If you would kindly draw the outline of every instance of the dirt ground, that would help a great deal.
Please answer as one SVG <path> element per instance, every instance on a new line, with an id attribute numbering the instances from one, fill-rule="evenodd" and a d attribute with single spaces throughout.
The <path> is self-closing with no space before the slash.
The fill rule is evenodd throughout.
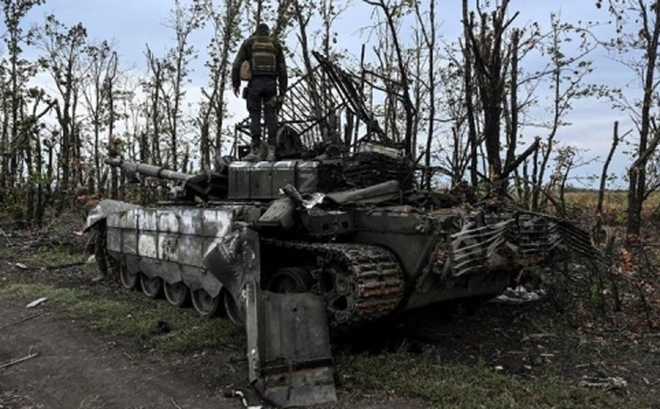
<path id="1" fill-rule="evenodd" d="M 180 376 L 180 361 L 152 354 L 139 355 L 122 344 L 121 340 L 109 338 L 83 328 L 75 321 L 49 314 L 40 316 L 0 331 L 0 361 L 6 361 L 37 353 L 36 357 L 0 371 L 0 408 L 136 408 L 240 408 L 236 401 L 225 398 L 216 390 L 209 388 L 188 376 Z M 41 313 L 46 307 L 27 311 L 23 302 L 15 299 L 0 300 L 0 327 Z"/>
<path id="2" fill-rule="evenodd" d="M 569 385 L 593 382 L 585 387 L 598 390 L 605 400 L 610 396 L 631 396 L 653 402 L 660 391 L 660 334 L 648 331 L 635 335 L 624 325 L 599 326 L 597 322 L 575 325 L 575 321 L 561 318 L 570 314 L 551 300 L 519 306 L 505 306 L 491 303 L 446 305 L 409 313 L 334 338 L 334 353 L 340 360 L 354 356 L 370 356 L 402 350 L 413 356 L 439 356 L 444 363 L 486 368 L 531 383 L 557 378 Z M 228 388 L 246 390 L 247 367 L 240 351 L 232 349 L 185 354 L 165 354 L 152 349 L 142 349 L 127 339 L 89 328 L 48 302 L 34 309 L 25 309 L 28 299 L 14 296 L 0 299 L 0 367 L 6 362 L 38 353 L 35 357 L 0 370 L 0 409 L 72 408 L 89 409 L 188 408 L 243 408 L 238 399 L 224 397 L 223 392 Z M 411 399 L 380 390 L 361 390 L 340 378 L 338 382 L 339 402 L 322 409 L 364 409 L 387 408 L 420 409 L 433 406 L 421 399 Z M 92 273 L 75 266 L 41 273 L 37 270 L 24 270 L 9 266 L 8 260 L 0 260 L 0 275 L 61 288 L 91 288 Z M 251 395 L 250 402 L 258 405 L 258 399 Z M 660 408 L 660 398 L 656 407 L 651 404 L 643 407 Z M 15 261 L 21 258 L 19 254 L 10 257 Z M 109 294 L 120 289 L 108 288 Z"/>
<path id="3" fill-rule="evenodd" d="M 259 405 L 261 400 L 247 386 L 247 365 L 235 350 L 204 352 L 193 354 L 162 354 L 153 350 L 142 350 L 120 336 L 113 336 L 88 328 L 47 302 L 33 309 L 25 309 L 29 300 L 18 297 L 0 298 L 0 365 L 35 354 L 32 358 L 0 370 L 0 409 L 39 409 L 43 408 L 64 409 L 150 409 L 155 408 L 192 409 L 244 408 L 239 398 L 226 398 L 223 393 L 228 390 L 239 390 L 245 392 L 250 404 Z M 0 260 L 1 272 L 54 286 L 70 288 L 83 288 L 98 284 L 90 284 L 90 275 L 77 267 L 66 268 L 44 274 L 7 267 L 7 260 Z M 385 407 L 409 409 L 419 409 L 426 406 L 422 401 L 395 398 L 355 401 L 340 391 L 340 403 L 322 406 L 327 409 L 342 408 L 375 409 Z"/>

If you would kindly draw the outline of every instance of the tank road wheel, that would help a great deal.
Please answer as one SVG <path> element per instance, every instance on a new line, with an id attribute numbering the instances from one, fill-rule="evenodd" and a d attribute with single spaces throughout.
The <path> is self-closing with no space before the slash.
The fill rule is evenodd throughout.
<path id="1" fill-rule="evenodd" d="M 136 289 L 138 286 L 140 274 L 138 273 L 131 273 L 127 267 L 123 265 L 119 266 L 119 271 L 120 279 L 121 283 L 124 288 L 131 291 Z"/>
<path id="2" fill-rule="evenodd" d="M 161 278 L 157 277 L 151 278 L 145 274 L 140 274 L 140 281 L 143 293 L 148 297 L 152 299 L 155 299 L 161 296 L 163 291 L 163 282 Z"/>
<path id="3" fill-rule="evenodd" d="M 266 290 L 277 293 L 301 293 L 310 291 L 314 283 L 314 280 L 310 272 L 303 268 L 293 267 L 283 268 L 276 271 L 269 281 Z"/>
<path id="4" fill-rule="evenodd" d="M 220 304 L 220 296 L 212 297 L 205 289 L 200 289 L 192 292 L 192 299 L 193 305 L 195 309 L 202 317 L 209 318 L 215 315 L 218 311 Z"/>
<path id="5" fill-rule="evenodd" d="M 189 299 L 190 292 L 187 286 L 182 282 L 180 281 L 175 283 L 171 284 L 164 282 L 164 293 L 167 300 L 171 305 L 178 307 L 182 307 L 186 305 Z"/>
<path id="6" fill-rule="evenodd" d="M 234 298 L 230 292 L 225 289 L 223 289 L 221 293 L 223 300 L 224 305 L 227 315 L 233 323 L 239 326 L 243 326 L 245 322 L 245 314 L 239 308 Z"/>

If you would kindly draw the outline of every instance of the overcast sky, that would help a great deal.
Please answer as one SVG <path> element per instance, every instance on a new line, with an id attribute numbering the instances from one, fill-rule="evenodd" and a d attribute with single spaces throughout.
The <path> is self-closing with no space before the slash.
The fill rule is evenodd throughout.
<path id="1" fill-rule="evenodd" d="M 158 54 L 163 54 L 173 43 L 173 32 L 164 26 L 174 2 L 163 0 L 47 0 L 45 5 L 34 9 L 28 17 L 28 21 L 41 22 L 46 14 L 51 13 L 68 26 L 81 22 L 87 29 L 90 40 L 116 40 L 121 60 L 126 65 L 135 65 L 137 70 L 145 72 L 145 43 Z M 613 120 L 622 121 L 622 133 L 631 126 L 625 113 L 611 110 L 609 103 L 591 100 L 578 102 L 567 119 L 573 126 L 562 129 L 559 136 L 560 140 L 588 150 L 587 158 L 606 155 L 611 143 L 611 132 Z M 607 22 L 608 16 L 603 10 L 597 10 L 593 0 L 512 0 L 509 11 L 519 11 L 517 27 L 534 21 L 548 28 L 551 12 L 559 12 L 563 21 L 570 22 L 598 20 Z M 366 33 L 360 32 L 360 28 L 372 23 L 372 8 L 356 0 L 353 5 L 338 22 L 336 28 L 339 33 L 338 49 L 347 49 L 348 54 L 359 55 L 361 45 L 369 40 Z M 638 84 L 631 82 L 632 74 L 602 51 L 596 51 L 592 56 L 595 62 L 595 73 L 588 78 L 590 82 L 624 86 L 634 92 Z M 446 41 L 453 41 L 460 36 L 461 28 L 461 2 L 457 0 L 438 0 L 437 20 L 442 24 L 441 31 Z M 206 73 L 199 66 L 194 74 L 189 96 L 199 95 L 199 87 L 206 83 Z M 199 65 L 204 61 L 204 50 L 207 40 L 201 33 L 194 38 L 200 52 Z M 616 159 L 612 170 L 621 175 L 628 160 L 620 155 Z M 239 118 L 245 115 L 244 107 L 241 101 L 233 100 L 232 109 Z M 545 136 L 541 130 L 529 129 L 523 136 L 529 141 L 536 135 Z M 599 173 L 601 165 L 597 163 L 583 169 L 582 173 Z M 614 29 L 605 26 L 597 32 L 605 36 Z M 288 43 L 289 47 L 297 48 L 292 36 Z M 546 96 L 539 90 L 542 99 Z"/>

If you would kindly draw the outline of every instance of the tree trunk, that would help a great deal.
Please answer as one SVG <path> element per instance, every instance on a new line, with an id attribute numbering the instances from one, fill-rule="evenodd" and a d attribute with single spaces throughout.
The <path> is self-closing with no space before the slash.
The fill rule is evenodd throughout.
<path id="1" fill-rule="evenodd" d="M 648 148 L 656 148 L 648 146 L 648 139 L 650 131 L 650 116 L 651 104 L 653 96 L 655 71 L 657 60 L 658 41 L 660 33 L 660 9 L 657 5 L 653 8 L 654 14 L 654 22 L 653 29 L 650 40 L 646 48 L 646 59 L 647 63 L 645 75 L 645 79 L 644 94 L 641 115 L 640 137 L 638 149 L 639 158 L 643 157 Z M 633 165 L 629 171 L 628 206 L 628 217 L 626 229 L 628 235 L 639 236 L 641 228 L 641 216 L 644 199 L 646 195 L 646 167 L 648 159 Z M 647 31 L 649 27 L 644 27 Z"/>

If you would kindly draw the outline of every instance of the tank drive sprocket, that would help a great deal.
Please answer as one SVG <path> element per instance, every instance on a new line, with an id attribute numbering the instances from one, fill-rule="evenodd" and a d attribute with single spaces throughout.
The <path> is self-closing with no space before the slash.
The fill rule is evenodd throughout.
<path id="1" fill-rule="evenodd" d="M 316 281 L 311 291 L 324 296 L 331 325 L 340 326 L 349 325 L 374 319 L 387 315 L 396 309 L 403 299 L 405 287 L 404 273 L 398 259 L 389 250 L 372 245 L 304 242 L 267 238 L 262 238 L 262 243 L 285 251 L 293 260 L 316 259 L 319 267 L 312 272 Z"/>

